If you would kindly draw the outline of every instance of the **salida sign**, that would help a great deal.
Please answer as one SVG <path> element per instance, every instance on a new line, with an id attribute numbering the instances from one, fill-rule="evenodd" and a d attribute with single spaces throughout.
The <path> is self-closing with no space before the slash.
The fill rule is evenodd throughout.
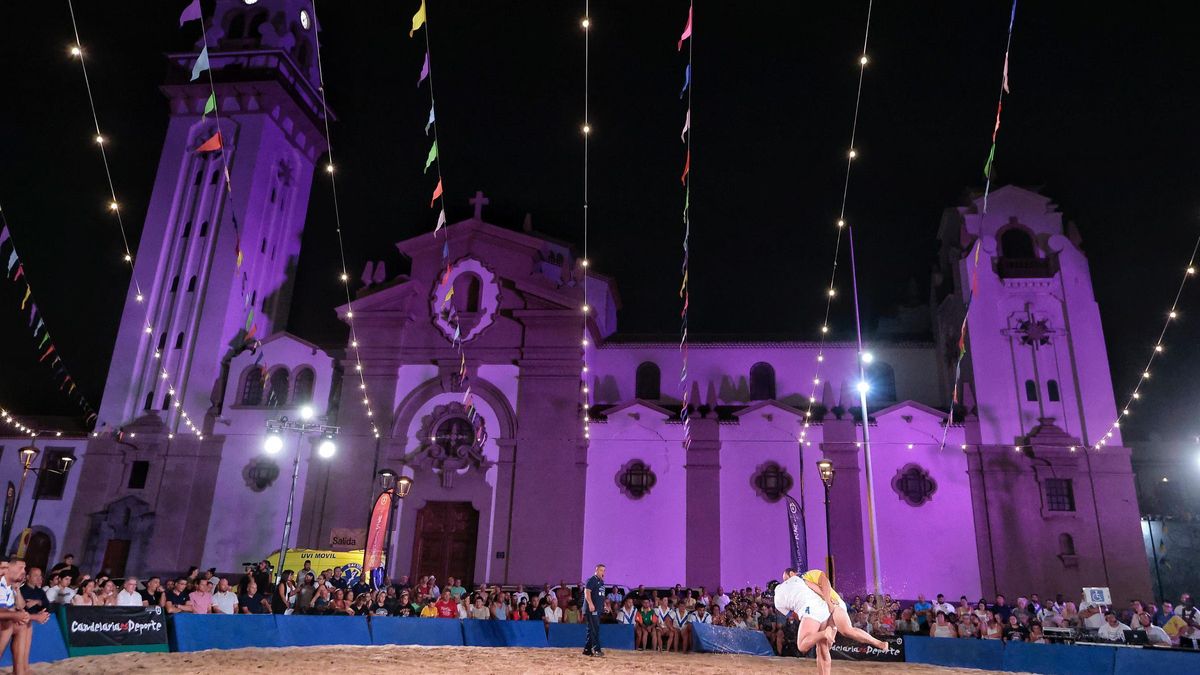
<path id="1" fill-rule="evenodd" d="M 71 654 L 91 652 L 91 648 L 104 648 L 106 652 L 123 650 L 166 650 L 167 643 L 166 617 L 161 607 L 111 607 L 67 606 L 64 610 L 64 631 Z"/>
<path id="2" fill-rule="evenodd" d="M 361 528 L 357 529 L 351 528 L 332 528 L 330 536 L 330 549 L 337 551 L 346 551 L 364 548 L 366 536 L 366 530 Z"/>

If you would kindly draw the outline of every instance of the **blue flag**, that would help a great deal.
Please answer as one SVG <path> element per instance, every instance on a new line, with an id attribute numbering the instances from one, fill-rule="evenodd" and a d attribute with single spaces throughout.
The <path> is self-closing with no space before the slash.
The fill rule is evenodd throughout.
<path id="1" fill-rule="evenodd" d="M 207 49 L 205 45 L 196 61 L 193 67 L 190 80 L 195 81 L 198 79 L 201 73 L 209 69 L 209 61 Z"/>
<path id="2" fill-rule="evenodd" d="M 807 557 L 806 542 L 806 531 L 803 508 L 791 495 L 785 494 L 789 535 L 791 566 L 800 573 L 806 569 L 805 561 Z"/>
<path id="3" fill-rule="evenodd" d="M 691 64 L 688 64 L 685 70 L 685 81 L 682 89 L 680 95 L 680 99 L 682 99 L 684 94 L 688 89 L 691 83 L 692 75 L 692 68 Z"/>

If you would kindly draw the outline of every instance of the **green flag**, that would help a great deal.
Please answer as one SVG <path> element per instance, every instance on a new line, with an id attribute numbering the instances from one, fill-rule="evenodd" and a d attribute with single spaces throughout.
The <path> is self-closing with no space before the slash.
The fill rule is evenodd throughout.
<path id="1" fill-rule="evenodd" d="M 50 340 L 50 336 L 48 332 L 45 332 L 41 341 L 38 347 L 40 349 Z"/>
<path id="2" fill-rule="evenodd" d="M 436 139 L 432 145 L 429 152 L 425 166 L 425 172 L 427 172 L 429 168 L 438 157 L 438 147 Z"/>
<path id="3" fill-rule="evenodd" d="M 203 114 L 205 116 L 211 112 L 215 111 L 216 105 L 215 94 L 210 94 L 205 106 Z"/>
<path id="4" fill-rule="evenodd" d="M 984 169 L 984 175 L 985 179 L 990 179 L 992 166 L 994 159 L 997 144 L 993 143 L 988 154 Z"/>

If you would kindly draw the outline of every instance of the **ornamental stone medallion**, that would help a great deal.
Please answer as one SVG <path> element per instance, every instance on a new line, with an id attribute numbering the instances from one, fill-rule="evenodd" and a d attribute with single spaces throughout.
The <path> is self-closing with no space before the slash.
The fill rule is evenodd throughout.
<path id="1" fill-rule="evenodd" d="M 477 413 L 471 413 L 460 402 L 453 402 L 436 406 L 431 413 L 423 418 L 419 434 L 420 443 L 418 449 L 405 456 L 405 463 L 428 467 L 439 476 L 442 486 L 446 488 L 452 487 L 453 475 L 462 474 L 471 469 L 486 471 L 493 464 L 483 455 L 483 444 L 487 437 L 482 416 Z"/>

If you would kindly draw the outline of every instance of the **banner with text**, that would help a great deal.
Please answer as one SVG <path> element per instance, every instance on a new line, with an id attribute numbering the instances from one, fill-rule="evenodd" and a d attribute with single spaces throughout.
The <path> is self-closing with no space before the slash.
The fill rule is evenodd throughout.
<path id="1" fill-rule="evenodd" d="M 887 644 L 887 649 L 879 649 L 850 639 L 839 634 L 831 648 L 831 655 L 833 659 L 875 662 L 905 662 L 904 645 L 904 637 L 900 636 L 890 637 L 881 637 Z"/>
<path id="2" fill-rule="evenodd" d="M 62 608 L 61 621 L 70 656 L 127 651 L 168 651 L 168 641 L 165 611 L 159 607 L 66 606 Z"/>

